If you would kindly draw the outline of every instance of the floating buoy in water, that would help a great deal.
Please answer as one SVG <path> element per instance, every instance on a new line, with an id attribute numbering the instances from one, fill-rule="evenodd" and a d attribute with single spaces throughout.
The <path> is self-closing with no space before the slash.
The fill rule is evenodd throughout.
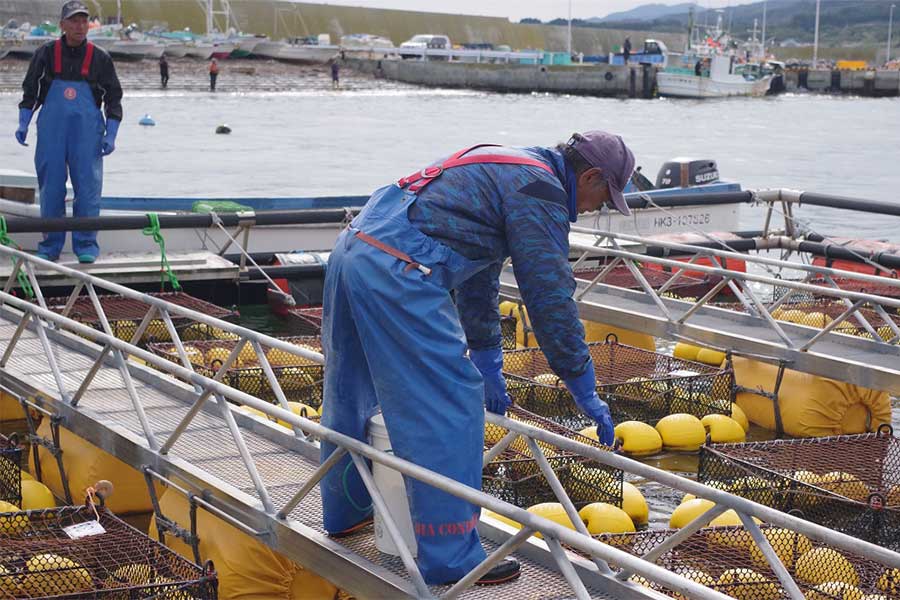
<path id="1" fill-rule="evenodd" d="M 701 423 L 708 432 L 712 443 L 737 443 L 745 441 L 746 433 L 742 426 L 734 418 L 719 414 L 712 414 L 704 416 L 701 420 Z"/>
<path id="2" fill-rule="evenodd" d="M 693 452 L 698 450 L 704 444 L 706 436 L 706 430 L 698 418 L 688 414 L 680 413 L 666 416 L 657 423 L 656 428 L 662 439 L 663 447 L 668 450 Z"/>
<path id="3" fill-rule="evenodd" d="M 149 114 L 145 114 L 139 121 L 139 125 L 144 126 L 155 126 L 156 124 L 155 120 Z"/>
<path id="4" fill-rule="evenodd" d="M 215 132 L 217 134 L 230 134 L 232 130 L 231 129 L 227 124 L 222 124 L 218 126 L 217 125 Z"/>
<path id="5" fill-rule="evenodd" d="M 621 449 L 626 454 L 632 456 L 646 456 L 658 453 L 662 448 L 663 441 L 659 433 L 651 426 L 645 423 L 638 421 L 625 421 L 615 426 L 615 437 L 622 440 L 623 444 Z"/>
<path id="6" fill-rule="evenodd" d="M 596 502 L 584 506 L 579 512 L 579 516 L 584 522 L 590 534 L 607 533 L 628 533 L 636 531 L 633 522 L 625 511 L 615 506 L 605 503 Z"/>
<path id="7" fill-rule="evenodd" d="M 833 549 L 821 547 L 809 550 L 799 557 L 796 562 L 795 569 L 796 576 L 803 582 L 812 585 L 817 585 L 831 581 L 843 582 L 852 586 L 859 586 L 859 576 L 854 566 L 841 554 Z"/>

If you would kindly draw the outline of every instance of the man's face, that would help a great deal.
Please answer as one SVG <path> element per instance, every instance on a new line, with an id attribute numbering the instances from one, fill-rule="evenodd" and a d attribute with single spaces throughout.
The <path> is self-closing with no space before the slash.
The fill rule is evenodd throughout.
<path id="1" fill-rule="evenodd" d="M 86 39 L 89 28 L 88 17 L 84 14 L 76 14 L 69 18 L 60 21 L 60 27 L 66 37 L 67 43 L 72 46 L 77 46 L 83 43 Z"/>
<path id="2" fill-rule="evenodd" d="M 583 172 L 578 178 L 576 192 L 576 205 L 578 214 L 592 212 L 600 209 L 600 207 L 611 202 L 611 198 L 608 186 L 601 169 L 595 167 Z"/>

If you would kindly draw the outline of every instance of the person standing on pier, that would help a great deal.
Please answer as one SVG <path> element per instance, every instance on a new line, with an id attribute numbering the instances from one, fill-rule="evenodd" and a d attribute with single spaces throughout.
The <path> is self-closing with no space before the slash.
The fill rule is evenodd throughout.
<path id="1" fill-rule="evenodd" d="M 65 218 L 66 180 L 70 177 L 75 195 L 73 213 L 75 217 L 95 217 L 99 215 L 102 186 L 103 158 L 114 151 L 117 134 L 122 118 L 122 90 L 111 58 L 105 50 L 87 41 L 89 11 L 80 0 L 70 0 L 62 6 L 60 25 L 63 34 L 60 39 L 46 43 L 34 53 L 23 83 L 23 98 L 19 105 L 19 126 L 14 135 L 18 142 L 25 147 L 29 127 L 34 111 L 41 107 L 38 119 L 35 161 L 41 200 L 41 218 Z M 80 263 L 94 263 L 99 253 L 96 231 L 72 231 L 72 248 Z M 65 232 L 45 233 L 36 253 L 39 257 L 54 261 L 58 259 L 65 241 Z M 101 108 L 105 108 L 105 120 Z"/>
<path id="2" fill-rule="evenodd" d="M 212 58 L 209 67 L 210 91 L 215 93 L 216 89 L 217 78 L 219 73 L 219 69 L 218 62 L 216 58 Z"/>
<path id="3" fill-rule="evenodd" d="M 331 64 L 332 88 L 336 89 L 340 87 L 340 67 L 339 63 L 337 59 L 334 59 Z"/>
<path id="4" fill-rule="evenodd" d="M 610 205 L 627 215 L 629 211 L 622 192 L 633 175 L 635 159 L 620 136 L 591 130 L 555 147 L 510 148 L 490 145 L 473 146 L 374 192 L 361 212 L 339 236 L 326 269 L 322 337 L 325 371 L 322 424 L 343 434 L 365 441 L 367 420 L 380 408 L 395 455 L 480 490 L 484 444 L 484 410 L 503 415 L 511 403 L 504 380 L 499 307 L 499 279 L 504 261 L 511 256 L 517 284 L 529 312 L 538 342 L 553 371 L 565 384 L 579 408 L 596 423 L 600 442 L 612 446 L 615 428 L 608 407 L 596 393 L 595 371 L 573 296 L 576 286 L 569 260 L 569 229 L 579 214 Z M 405 478 L 420 570 L 427 584 L 445 584 L 460 580 L 486 557 L 476 529 L 480 507 L 414 479 Z M 325 528 L 332 536 L 350 536 L 371 523 L 371 498 L 347 455 L 328 471 L 321 484 Z M 480 584 L 502 583 L 519 576 L 519 563 L 507 559 L 480 578 Z M 326 461 L 337 448 L 323 440 L 321 458 Z"/>
<path id="5" fill-rule="evenodd" d="M 630 54 L 631 56 L 632 45 L 629 37 L 626 37 L 623 46 L 623 56 L 624 62 L 623 64 L 627 66 L 629 62 Z"/>
<path id="6" fill-rule="evenodd" d="M 165 54 L 160 56 L 159 62 L 159 66 L 161 81 L 161 85 L 164 90 L 167 86 L 169 79 L 169 65 L 165 56 Z"/>

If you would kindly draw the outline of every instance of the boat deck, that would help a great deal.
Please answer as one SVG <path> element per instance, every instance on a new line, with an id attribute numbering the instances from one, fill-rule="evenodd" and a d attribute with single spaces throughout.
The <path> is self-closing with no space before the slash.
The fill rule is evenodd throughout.
<path id="1" fill-rule="evenodd" d="M 376 549 L 371 529 L 338 541 L 327 537 L 322 526 L 321 502 L 317 487 L 282 521 L 265 512 L 233 438 L 217 412 L 200 412 L 167 456 L 151 450 L 120 372 L 108 360 L 76 407 L 62 400 L 40 339 L 32 329 L 24 331 L 5 369 L 0 374 L 0 384 L 20 394 L 39 398 L 44 407 L 62 417 L 63 426 L 136 468 L 148 464 L 164 476 L 188 483 L 196 492 L 207 491 L 212 503 L 259 533 L 260 539 L 293 560 L 322 575 L 348 591 L 366 597 L 397 597 L 416 594 L 400 559 L 384 555 Z M 316 469 L 318 450 L 310 444 L 254 419 L 234 413 L 246 445 L 277 510 L 284 506 Z M 146 366 L 128 363 L 134 384 L 155 437 L 165 439 L 187 412 L 196 393 L 185 384 Z M 538 543 L 528 544 L 514 555 L 523 563 L 523 577 L 502 587 L 502 597 L 552 598 L 571 597 L 573 593 L 546 553 L 543 559 Z M 48 331 L 53 353 L 62 372 L 64 388 L 69 394 L 78 389 L 99 352 L 98 346 L 64 332 Z M 6 349 L 19 323 L 18 312 L 3 307 L 0 311 L 0 348 Z M 593 598 L 607 598 L 597 587 L 591 588 L 592 566 L 575 557 L 576 566 Z M 474 588 L 464 591 L 463 598 L 497 598 L 501 588 Z M 487 550 L 498 547 L 496 541 L 482 537 Z M 435 587 L 432 592 L 438 596 L 449 588 Z"/>

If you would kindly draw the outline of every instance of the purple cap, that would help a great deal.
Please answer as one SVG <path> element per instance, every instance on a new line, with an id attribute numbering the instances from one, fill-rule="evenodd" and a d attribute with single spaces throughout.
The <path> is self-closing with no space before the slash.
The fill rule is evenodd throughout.
<path id="1" fill-rule="evenodd" d="M 62 5 L 61 16 L 61 20 L 66 20 L 77 14 L 83 14 L 89 17 L 89 12 L 84 3 L 79 0 L 71 0 Z"/>
<path id="2" fill-rule="evenodd" d="M 633 173 L 635 166 L 635 159 L 633 154 L 620 136 L 597 130 L 573 134 L 568 143 L 588 164 L 601 169 L 608 185 L 611 198 L 616 209 L 624 215 L 629 215 L 630 211 L 624 198 L 623 191 L 627 185 Z"/>

